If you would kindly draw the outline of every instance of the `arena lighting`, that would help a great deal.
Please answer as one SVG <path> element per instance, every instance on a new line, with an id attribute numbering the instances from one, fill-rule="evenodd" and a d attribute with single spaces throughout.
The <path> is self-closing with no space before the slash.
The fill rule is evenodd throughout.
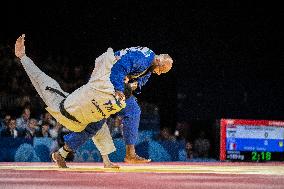
<path id="1" fill-rule="evenodd" d="M 220 160 L 235 161 L 267 162 L 268 161 L 284 161 L 284 121 L 268 120 L 254 120 L 232 119 L 221 119 L 220 128 Z"/>

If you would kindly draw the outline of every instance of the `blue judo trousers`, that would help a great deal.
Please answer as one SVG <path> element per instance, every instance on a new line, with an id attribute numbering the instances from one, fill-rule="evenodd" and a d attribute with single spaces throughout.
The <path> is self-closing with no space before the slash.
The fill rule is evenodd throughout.
<path id="1" fill-rule="evenodd" d="M 89 139 L 95 135 L 102 127 L 103 125 L 106 121 L 106 119 L 103 119 L 103 120 L 96 122 L 90 123 L 83 131 L 79 132 L 72 132 L 64 136 L 64 142 L 74 151 L 75 151 Z"/>
<path id="2" fill-rule="evenodd" d="M 139 124 L 140 120 L 141 110 L 137 102 L 136 97 L 132 96 L 131 96 L 127 99 L 126 100 L 126 107 L 117 114 L 121 117 L 122 117 L 123 131 L 123 136 L 126 144 L 129 145 L 133 145 L 136 143 L 138 136 L 138 132 Z"/>

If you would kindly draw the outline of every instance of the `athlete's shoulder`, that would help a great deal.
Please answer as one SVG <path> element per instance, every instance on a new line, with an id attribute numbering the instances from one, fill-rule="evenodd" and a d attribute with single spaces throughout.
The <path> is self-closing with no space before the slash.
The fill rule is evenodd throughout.
<path id="1" fill-rule="evenodd" d="M 142 56 L 149 57 L 155 54 L 150 48 L 146 47 L 136 46 L 137 47 L 132 47 L 124 49 L 121 50 L 116 52 L 115 54 L 118 56 L 122 56 L 127 54 L 130 53 L 141 53 L 144 55 Z"/>

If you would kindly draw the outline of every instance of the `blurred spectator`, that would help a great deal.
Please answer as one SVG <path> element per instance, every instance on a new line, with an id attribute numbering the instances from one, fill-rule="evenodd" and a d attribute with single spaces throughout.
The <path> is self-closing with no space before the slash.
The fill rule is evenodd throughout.
<path id="1" fill-rule="evenodd" d="M 8 123 L 8 127 L 2 130 L 1 132 L 1 136 L 4 137 L 11 137 L 15 138 L 19 136 L 20 133 L 19 132 L 17 128 L 16 127 L 16 119 L 14 118 L 10 118 L 9 122 Z"/>
<path id="2" fill-rule="evenodd" d="M 161 129 L 159 134 L 157 138 L 157 140 L 162 141 L 175 141 L 176 139 L 176 137 L 175 136 L 171 134 L 170 129 L 171 128 L 165 127 Z"/>
<path id="3" fill-rule="evenodd" d="M 36 119 L 32 118 L 32 120 L 31 118 L 28 124 L 28 128 L 26 130 L 25 137 L 31 139 L 37 135 L 35 134 L 39 131 L 38 122 Z"/>
<path id="4" fill-rule="evenodd" d="M 194 149 L 195 157 L 200 158 L 208 158 L 209 156 L 210 145 L 210 141 L 207 139 L 204 131 L 200 131 L 198 138 L 197 137 L 194 141 Z"/>
<path id="5" fill-rule="evenodd" d="M 8 114 L 7 113 L 2 121 L 1 119 L 0 126 L 0 131 L 7 128 L 8 126 L 9 120 L 10 122 L 11 116 Z"/>
<path id="6" fill-rule="evenodd" d="M 62 125 L 58 122 L 56 122 L 54 127 L 49 130 L 50 135 L 52 139 L 57 140 L 59 133 L 60 131 L 61 133 Z"/>
<path id="7" fill-rule="evenodd" d="M 22 110 L 22 114 L 21 117 L 17 118 L 16 121 L 16 126 L 19 131 L 23 132 L 23 131 L 28 129 L 28 125 L 30 117 L 30 112 L 31 114 L 29 107 L 25 107 L 23 111 Z"/>
<path id="8" fill-rule="evenodd" d="M 4 125 L 4 121 L 1 117 L 0 119 L 0 132 L 5 128 L 7 127 Z"/>
<path id="9" fill-rule="evenodd" d="M 176 126 L 175 135 L 176 136 L 178 140 L 186 140 L 188 137 L 188 132 L 190 128 L 190 127 L 189 123 L 188 123 L 184 121 L 179 121 L 181 122 L 177 122 Z"/>
<path id="10" fill-rule="evenodd" d="M 50 127 L 49 123 L 45 122 L 40 126 L 40 128 L 38 132 L 37 131 L 35 136 L 38 137 L 51 137 L 50 133 L 49 132 Z"/>
<path id="11" fill-rule="evenodd" d="M 19 99 L 19 106 L 24 107 L 25 107 L 30 110 L 30 97 L 27 95 L 23 95 L 25 96 L 21 96 Z M 27 89 L 26 85 L 25 87 L 24 85 L 22 89 Z M 23 91 L 22 94 L 24 94 Z"/>
<path id="12" fill-rule="evenodd" d="M 189 160 L 194 158 L 193 147 L 192 143 L 189 141 L 187 141 L 185 147 L 187 158 Z"/>
<path id="13" fill-rule="evenodd" d="M 55 119 L 53 118 L 49 112 L 44 112 L 42 116 L 42 118 L 39 122 L 39 125 L 42 125 L 44 123 L 48 123 L 51 127 L 51 128 L 55 127 L 56 123 Z"/>

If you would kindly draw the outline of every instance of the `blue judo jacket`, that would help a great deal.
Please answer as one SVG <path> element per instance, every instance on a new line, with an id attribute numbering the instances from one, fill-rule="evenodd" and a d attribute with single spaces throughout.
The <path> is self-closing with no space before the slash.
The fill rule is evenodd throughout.
<path id="1" fill-rule="evenodd" d="M 155 54 L 153 51 L 146 47 L 133 47 L 125 49 L 115 52 L 115 56 L 120 56 L 120 58 L 113 66 L 111 70 L 110 79 L 113 85 L 115 90 L 122 91 L 124 91 L 124 78 L 127 76 L 135 76 L 140 75 L 147 70 L 151 66 L 155 56 Z M 136 79 L 138 83 L 137 94 L 141 89 L 141 87 L 145 85 L 151 75 L 151 72 L 146 72 L 148 73 Z"/>

